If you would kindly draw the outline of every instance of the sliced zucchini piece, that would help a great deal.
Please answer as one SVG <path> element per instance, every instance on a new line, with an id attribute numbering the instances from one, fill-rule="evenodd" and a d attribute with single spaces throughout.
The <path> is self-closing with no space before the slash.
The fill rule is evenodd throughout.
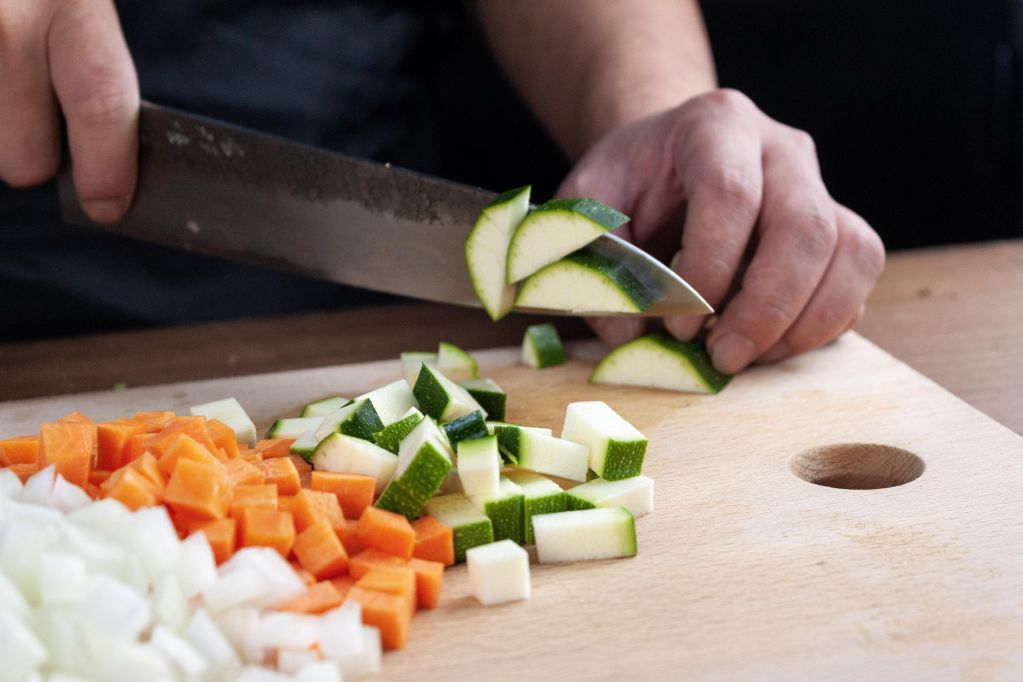
<path id="1" fill-rule="evenodd" d="M 496 498 L 499 493 L 501 462 L 495 435 L 476 439 L 462 441 L 457 460 L 457 469 L 462 492 L 480 507 L 484 501 Z"/>
<path id="2" fill-rule="evenodd" d="M 491 420 L 498 421 L 503 421 L 505 417 L 506 405 L 506 394 L 496 382 L 488 378 L 476 378 L 456 382 L 468 391 L 471 396 L 485 409 Z"/>
<path id="3" fill-rule="evenodd" d="M 409 386 L 414 387 L 422 365 L 427 364 L 432 366 L 436 366 L 438 361 L 438 354 L 431 352 L 402 352 L 400 355 L 400 360 L 403 376 Z"/>
<path id="4" fill-rule="evenodd" d="M 489 435 L 487 424 L 481 412 L 476 411 L 444 424 L 441 428 L 451 446 L 459 452 L 458 446 L 461 441 L 484 438 Z"/>
<path id="5" fill-rule="evenodd" d="M 416 402 L 409 384 L 402 378 L 389 384 L 359 396 L 353 400 L 357 401 L 365 399 L 370 400 L 383 426 L 387 426 L 399 420 L 407 413 L 409 409 L 416 406 Z"/>
<path id="6" fill-rule="evenodd" d="M 492 320 L 497 321 L 512 309 L 514 301 L 514 287 L 506 282 L 506 264 L 509 244 L 513 233 L 529 210 L 530 187 L 526 186 L 502 193 L 488 206 L 482 210 L 465 242 L 465 257 L 470 277 L 478 298 Z"/>
<path id="7" fill-rule="evenodd" d="M 324 417 L 316 431 L 316 436 L 321 440 L 331 433 L 335 432 L 363 439 L 372 442 L 373 434 L 385 428 L 371 400 L 361 399 L 347 405 Z"/>
<path id="8" fill-rule="evenodd" d="M 552 436 L 552 430 L 546 428 L 521 426 L 500 422 L 487 422 L 488 430 L 498 437 L 498 446 L 503 459 L 509 464 L 518 464 L 519 443 L 521 439 L 520 430 L 529 431 L 541 435 Z"/>
<path id="9" fill-rule="evenodd" d="M 304 418 L 313 417 L 323 417 L 339 409 L 350 402 L 350 399 L 338 396 L 334 396 L 306 404 L 302 409 L 300 416 Z"/>
<path id="10" fill-rule="evenodd" d="M 398 463 L 392 478 L 377 503 L 378 507 L 403 514 L 411 520 L 418 517 L 424 504 L 438 491 L 451 468 L 451 453 L 443 434 L 431 420 L 424 418 L 401 443 L 398 458 Z"/>
<path id="11" fill-rule="evenodd" d="M 373 477 L 376 481 L 375 494 L 380 494 L 393 476 L 398 464 L 398 456 L 364 439 L 332 431 L 317 445 L 311 457 L 311 463 L 315 469 L 329 472 L 362 474 Z"/>
<path id="12" fill-rule="evenodd" d="M 311 429 L 298 437 L 291 445 L 289 449 L 290 453 L 298 455 L 308 462 L 310 462 L 319 440 L 316 436 L 315 429 Z"/>
<path id="13" fill-rule="evenodd" d="M 705 347 L 700 343 L 679 341 L 664 334 L 655 333 L 644 336 L 617 347 L 601 360 L 590 376 L 590 381 L 596 383 L 637 386 L 687 392 L 714 394 L 723 389 L 731 379 L 731 375 L 722 374 L 715 369 Z"/>
<path id="14" fill-rule="evenodd" d="M 494 542 L 493 526 L 490 519 L 464 495 L 456 493 L 434 497 L 423 506 L 425 513 L 453 529 L 455 560 L 460 563 L 465 561 L 465 552 L 469 548 Z"/>
<path id="15" fill-rule="evenodd" d="M 565 355 L 563 345 L 554 324 L 544 323 L 527 327 L 524 336 L 522 346 L 522 360 L 524 364 L 536 368 L 543 368 L 560 365 L 565 362 Z"/>
<path id="16" fill-rule="evenodd" d="M 486 606 L 520 600 L 529 599 L 531 595 L 528 552 L 508 539 L 489 544 L 469 549 L 466 553 L 466 561 L 472 593 L 482 605 Z"/>
<path id="17" fill-rule="evenodd" d="M 660 292 L 643 283 L 624 265 L 595 252 L 584 248 L 571 254 L 533 274 L 521 284 L 516 300 L 516 306 L 532 308 L 565 310 L 577 313 L 636 313 L 646 311 L 657 299 Z"/>
<path id="18" fill-rule="evenodd" d="M 568 496 L 558 485 L 549 479 L 533 472 L 519 470 L 507 472 L 507 477 L 520 487 L 525 497 L 524 512 L 524 544 L 535 544 L 532 522 L 532 516 L 566 511 L 568 503 Z"/>
<path id="19" fill-rule="evenodd" d="M 453 381 L 457 382 L 478 377 L 478 363 L 470 354 L 452 343 L 442 341 L 439 345 L 437 366 L 445 376 Z"/>
<path id="20" fill-rule="evenodd" d="M 410 407 L 400 419 L 386 426 L 381 430 L 373 434 L 373 440 L 376 444 L 393 453 L 398 454 L 400 444 L 425 417 L 417 407 Z"/>
<path id="21" fill-rule="evenodd" d="M 589 449 L 576 443 L 524 429 L 519 429 L 517 447 L 517 466 L 531 471 L 576 481 L 585 481 L 588 471 Z"/>
<path id="22" fill-rule="evenodd" d="M 267 431 L 266 438 L 292 438 L 296 439 L 308 431 L 316 429 L 322 422 L 322 417 L 305 417 L 303 418 L 286 418 L 276 420 Z"/>
<path id="23" fill-rule="evenodd" d="M 506 280 L 509 284 L 517 282 L 592 242 L 606 232 L 625 224 L 630 218 L 593 199 L 582 198 L 578 199 L 553 199 L 530 211 L 515 229 L 508 247 Z"/>
<path id="24" fill-rule="evenodd" d="M 506 476 L 500 476 L 498 495 L 482 501 L 483 512 L 491 519 L 495 540 L 509 539 L 519 544 L 524 544 L 525 538 L 525 497 L 521 488 Z M 480 504 L 475 498 L 471 498 L 475 503 Z"/>
<path id="25" fill-rule="evenodd" d="M 594 479 L 566 491 L 567 499 L 567 509 L 576 510 L 607 507 L 626 507 L 635 518 L 653 511 L 654 480 L 645 476 L 637 476 L 629 479 L 613 481 Z"/>
<path id="26" fill-rule="evenodd" d="M 422 411 L 426 414 L 440 421 L 450 421 L 478 410 L 486 417 L 486 411 L 469 395 L 468 391 L 452 381 L 437 369 L 424 363 L 416 380 L 413 391 Z"/>
<path id="27" fill-rule="evenodd" d="M 638 476 L 641 472 L 648 441 L 638 430 L 602 401 L 573 402 L 568 405 L 561 438 L 586 446 L 590 452 L 589 468 L 602 478 L 608 480 L 619 480 Z"/>
<path id="28" fill-rule="evenodd" d="M 533 517 L 533 523 L 537 552 L 540 563 L 547 563 L 627 557 L 635 556 L 637 549 L 634 518 L 623 506 L 576 511 L 567 511 Z"/>
<path id="29" fill-rule="evenodd" d="M 254 447 L 257 440 L 257 433 L 255 425 L 240 404 L 234 397 L 223 399 L 190 407 L 190 413 L 194 416 L 202 416 L 208 419 L 216 419 L 229 427 L 235 432 L 236 440 L 241 444 Z"/>

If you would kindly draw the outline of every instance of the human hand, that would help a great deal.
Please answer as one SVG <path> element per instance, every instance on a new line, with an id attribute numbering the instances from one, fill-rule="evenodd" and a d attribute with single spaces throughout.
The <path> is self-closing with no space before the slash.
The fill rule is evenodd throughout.
<path id="1" fill-rule="evenodd" d="M 131 203 L 136 177 L 139 94 L 136 76 L 112 0 L 6 0 L 0 4 L 0 179 L 13 187 L 27 187 L 51 179 L 59 169 L 61 132 L 58 105 L 66 121 L 74 183 L 84 211 L 97 222 L 112 222 L 121 217 Z"/>
<path id="2" fill-rule="evenodd" d="M 822 181 L 812 138 L 807 134 L 771 120 L 740 92 L 721 89 L 694 98 L 677 107 L 617 128 L 598 141 L 580 160 L 558 190 L 558 195 L 593 197 L 633 217 L 620 235 L 666 261 L 674 254 L 671 267 L 697 289 L 718 312 L 705 340 L 715 365 L 721 371 L 734 374 L 754 361 L 771 362 L 816 348 L 852 328 L 862 315 L 865 301 L 884 266 L 884 248 L 878 235 L 855 213 L 831 199 Z M 615 346 L 644 333 L 644 318 L 590 319 L 591 326 L 607 342 Z M 706 317 L 671 317 L 663 320 L 669 333 L 687 341 L 709 325 Z"/>

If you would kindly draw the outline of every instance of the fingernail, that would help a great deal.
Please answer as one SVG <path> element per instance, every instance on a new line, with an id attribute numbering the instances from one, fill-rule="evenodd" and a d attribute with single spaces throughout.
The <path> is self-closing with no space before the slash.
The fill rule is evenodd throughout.
<path id="1" fill-rule="evenodd" d="M 771 363 L 788 357 L 792 355 L 791 349 L 786 342 L 779 342 L 773 347 L 758 358 L 758 363 Z"/>
<path id="2" fill-rule="evenodd" d="M 706 318 L 697 316 L 678 316 L 665 318 L 664 323 L 665 327 L 671 335 L 680 340 L 685 341 L 691 340 L 704 326 Z"/>
<path id="3" fill-rule="evenodd" d="M 114 222 L 121 218 L 127 208 L 129 199 L 128 197 L 122 197 L 110 199 L 96 199 L 86 200 L 82 202 L 82 208 L 88 215 L 92 219 L 97 222 L 106 223 Z"/>
<path id="4" fill-rule="evenodd" d="M 740 334 L 732 332 L 713 340 L 710 352 L 714 366 L 721 372 L 728 374 L 734 374 L 746 367 L 753 359 L 755 348 L 751 340 Z"/>

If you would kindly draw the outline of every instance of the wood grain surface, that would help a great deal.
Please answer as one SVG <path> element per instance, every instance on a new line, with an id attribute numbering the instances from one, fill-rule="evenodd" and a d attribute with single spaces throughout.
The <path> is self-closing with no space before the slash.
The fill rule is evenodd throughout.
<path id="1" fill-rule="evenodd" d="M 533 599 L 486 609 L 470 598 L 464 566 L 448 571 L 441 606 L 414 619 L 408 648 L 385 656 L 384 680 L 800 679 L 925 679 L 1008 680 L 1023 676 L 1023 440 L 854 333 L 822 350 L 781 364 L 745 372 L 716 397 L 590 385 L 584 379 L 604 349 L 594 341 L 571 345 L 568 365 L 541 371 L 518 366 L 515 348 L 478 353 L 482 369 L 510 392 L 508 420 L 560 430 L 568 401 L 604 399 L 651 438 L 645 471 L 656 480 L 656 511 L 638 520 L 639 554 L 633 559 L 532 567 Z M 231 395 L 239 398 L 262 428 L 311 399 L 335 393 L 355 394 L 399 377 L 398 362 L 390 361 L 0 404 L 1 434 L 30 431 L 40 422 L 78 408 L 97 419 L 143 409 L 184 409 L 190 404 Z M 817 486 L 796 475 L 847 484 L 849 472 L 889 482 L 920 476 L 903 485 L 870 490 Z"/>

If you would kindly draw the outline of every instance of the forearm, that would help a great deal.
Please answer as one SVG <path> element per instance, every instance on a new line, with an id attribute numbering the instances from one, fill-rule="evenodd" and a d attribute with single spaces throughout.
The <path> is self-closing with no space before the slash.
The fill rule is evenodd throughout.
<path id="1" fill-rule="evenodd" d="M 668 108 L 716 86 L 713 62 L 700 11 L 696 0 L 560 0 L 540 3 L 535 0 L 478 0 L 477 8 L 485 34 L 500 64 L 555 140 L 572 159 L 576 159 L 607 132 L 623 124 Z"/>

